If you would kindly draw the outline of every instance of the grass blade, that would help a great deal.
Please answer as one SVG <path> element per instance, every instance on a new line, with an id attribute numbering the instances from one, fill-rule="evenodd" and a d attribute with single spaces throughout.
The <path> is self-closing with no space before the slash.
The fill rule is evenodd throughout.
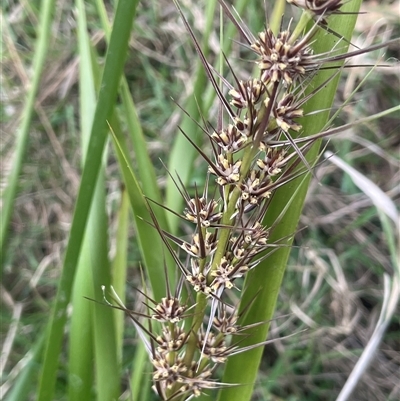
<path id="1" fill-rule="evenodd" d="M 183 135 L 178 134 L 171 150 L 168 166 L 172 174 L 178 173 L 183 183 L 187 185 L 193 168 L 193 163 L 197 155 L 197 151 L 186 139 Z M 204 90 L 207 82 L 206 75 L 200 61 L 198 61 L 193 92 L 185 108 L 186 111 L 194 121 L 200 121 L 200 110 L 204 113 L 208 113 L 203 108 L 203 100 Z M 205 13 L 207 17 L 206 27 L 202 40 L 202 49 L 205 56 L 208 54 L 208 39 L 211 32 L 213 18 L 216 4 L 216 0 L 207 1 L 207 9 Z M 183 202 L 180 194 L 170 177 L 167 180 L 166 201 L 166 205 L 175 210 L 179 210 Z M 202 135 L 194 122 L 190 118 L 185 118 L 181 126 L 182 130 L 189 135 L 194 142 L 200 145 Z M 168 214 L 168 219 L 171 233 L 177 232 L 178 218 L 172 214 Z"/>
<path id="2" fill-rule="evenodd" d="M 138 1 L 120 0 L 116 12 L 113 30 L 106 58 L 103 77 L 87 152 L 87 157 L 77 200 L 68 244 L 65 257 L 64 266 L 51 319 L 49 323 L 49 330 L 37 399 L 41 401 L 52 400 L 56 376 L 59 355 L 61 347 L 64 326 L 67 318 L 66 311 L 69 302 L 77 264 L 87 220 L 102 159 L 108 129 L 106 121 L 111 118 L 127 51 L 131 28 Z"/>
<path id="3" fill-rule="evenodd" d="M 10 391 L 6 396 L 5 401 L 18 401 L 28 399 L 32 389 L 32 382 L 35 382 L 37 378 L 37 372 L 40 366 L 41 357 L 45 341 L 45 335 L 42 333 L 35 344 L 32 347 L 26 359 L 26 364 L 23 369 L 19 374 Z"/>
<path id="4" fill-rule="evenodd" d="M 116 253 L 113 261 L 112 276 L 112 285 L 119 296 L 123 303 L 125 303 L 125 290 L 126 286 L 127 264 L 128 236 L 129 232 L 128 231 L 130 219 L 129 218 L 129 198 L 126 189 L 122 187 L 120 205 L 118 213 L 118 225 L 116 235 Z M 122 353 L 124 326 L 124 314 L 120 311 L 114 310 L 116 337 L 116 349 L 119 354 L 118 359 L 121 363 L 122 359 Z"/>
<path id="5" fill-rule="evenodd" d="M 129 196 L 134 215 L 135 224 L 139 241 L 139 246 L 144 262 L 144 266 L 148 271 L 153 293 L 158 300 L 163 296 L 164 284 L 159 278 L 164 275 L 163 266 L 166 263 L 170 280 L 174 283 L 175 267 L 171 257 L 167 252 L 164 256 L 160 239 L 155 234 L 154 230 L 142 220 L 151 221 L 143 194 L 161 204 L 163 203 L 153 164 L 149 156 L 143 132 L 129 88 L 126 78 L 122 77 L 120 92 L 124 113 L 112 119 L 112 129 L 114 134 L 115 146 L 123 175 L 126 189 Z M 96 1 L 97 8 L 106 36 L 110 36 L 110 28 L 107 20 L 105 7 L 101 1 Z M 165 211 L 157 207 L 154 212 L 161 227 L 168 229 Z M 135 168 L 131 163 L 129 155 L 129 138 L 135 153 Z M 129 137 L 124 136 L 121 127 L 126 122 Z"/>
<path id="6" fill-rule="evenodd" d="M 94 312 L 92 306 L 84 297 L 95 298 L 94 292 L 92 271 L 94 267 L 91 255 L 92 245 L 91 241 L 95 216 L 93 204 L 87 226 L 76 274 L 72 297 L 72 307 L 74 312 L 71 317 L 69 356 L 69 371 L 68 394 L 71 401 L 91 398 L 94 376 L 93 368 L 94 354 L 94 327 L 95 320 L 92 316 Z M 80 61 L 79 69 L 80 75 L 80 92 L 81 140 L 83 152 L 82 166 L 85 159 L 90 137 L 90 132 L 93 122 L 96 100 L 94 69 L 91 58 L 90 41 L 87 33 L 86 16 L 83 2 L 78 0 L 76 4 L 77 8 L 78 34 Z M 94 205 L 100 200 L 95 196 L 93 200 Z M 99 194 L 99 180 L 96 187 Z"/>
<path id="7" fill-rule="evenodd" d="M 290 251 L 290 247 L 285 246 L 279 249 L 249 274 L 246 281 L 247 285 L 241 300 L 241 305 L 248 305 L 255 293 L 260 292 L 250 308 L 242 324 L 250 324 L 256 321 L 267 321 L 272 318 Z M 272 226 L 289 200 L 295 195 L 295 200 L 285 214 L 283 218 L 270 237 L 272 243 L 293 234 L 297 225 L 307 191 L 310 175 L 305 179 L 299 178 L 279 189 L 274 196 L 266 217 L 265 226 Z M 250 399 L 256 379 L 263 348 L 257 348 L 229 359 L 226 368 L 223 382 L 247 384 L 239 387 L 221 390 L 218 401 L 245 401 Z M 326 88 L 311 99 L 305 107 L 305 114 L 310 110 L 330 109 L 336 92 L 339 76 L 336 76 Z M 331 19 L 332 29 L 339 33 L 349 41 L 357 18 L 353 15 L 345 17 L 339 16 Z M 325 111 L 314 117 L 302 120 L 303 132 L 317 132 L 323 128 L 329 117 L 329 112 Z M 327 36 L 325 31 L 320 31 L 315 39 L 315 52 L 320 53 L 333 48 L 337 39 L 331 36 Z M 249 331 L 249 338 L 245 340 L 243 345 L 253 344 L 264 341 L 268 333 L 269 323 Z M 332 72 L 323 71 L 319 73 L 313 80 L 312 87 L 316 87 L 326 81 Z M 311 150 L 307 156 L 309 163 L 313 165 L 319 151 L 319 142 Z M 347 11 L 358 11 L 361 2 L 359 0 L 347 4 L 343 8 Z M 247 366 L 244 371 L 243 366 Z"/>
<path id="8" fill-rule="evenodd" d="M 91 303 L 83 297 L 95 298 L 92 284 L 90 252 L 82 252 L 79 260 L 71 302 L 74 312 L 71 318 L 69 338 L 68 391 L 68 399 L 71 401 L 77 401 L 85 399 L 90 399 L 92 392 L 94 376 L 93 371 L 94 349 L 93 351 L 93 330 L 92 317 L 93 309 Z M 87 237 L 84 242 L 88 243 Z"/>
<path id="9" fill-rule="evenodd" d="M 195 76 L 195 82 L 193 92 L 185 106 L 185 110 L 192 119 L 186 118 L 182 121 L 181 128 L 197 144 L 201 144 L 202 140 L 204 134 L 198 132 L 198 128 L 194 121 L 200 121 L 201 117 L 200 110 L 203 115 L 207 115 L 211 107 L 216 94 L 210 84 L 207 90 L 207 82 L 205 73 L 200 61 Z M 193 163 L 198 154 L 192 145 L 179 133 L 171 150 L 168 167 L 172 174 L 178 173 L 185 187 L 188 183 L 193 169 Z M 171 178 L 167 176 L 166 205 L 173 210 L 180 210 L 183 201 Z M 214 16 L 215 6 L 216 1 L 209 1 L 207 4 L 207 9 L 206 13 L 207 19 L 205 31 L 202 40 L 201 47 L 204 54 L 207 58 L 208 50 L 208 40 Z M 232 44 L 232 39 L 236 28 L 231 24 L 228 28 L 222 46 L 223 53 L 229 54 Z M 177 217 L 169 213 L 167 216 L 171 233 L 176 233 L 179 221 Z M 234 6 L 239 14 L 244 10 L 247 4 L 247 0 L 241 0 Z M 220 64 L 223 57 L 222 53 L 217 64 Z"/>
<path id="10" fill-rule="evenodd" d="M 39 31 L 33 64 L 33 75 L 23 112 L 21 124 L 17 132 L 15 154 L 12 168 L 2 195 L 2 204 L 0 228 L 0 275 L 3 269 L 9 225 L 13 210 L 15 197 L 17 190 L 18 182 L 27 145 L 30 126 L 35 104 L 35 100 L 39 85 L 44 64 L 47 54 L 48 45 L 52 36 L 50 32 L 55 2 L 54 0 L 43 0 L 41 6 Z"/>
<path id="11" fill-rule="evenodd" d="M 117 400 L 120 394 L 120 367 L 118 362 L 115 320 L 115 311 L 111 308 L 92 303 L 91 307 L 93 324 L 95 359 L 96 389 L 97 400 L 102 401 Z M 89 240 L 89 247 L 92 277 L 90 283 L 93 287 L 94 299 L 101 300 L 103 295 L 102 292 L 102 286 L 109 288 L 111 284 L 111 275 L 110 264 L 108 260 L 108 240 L 107 236 L 108 230 L 108 220 L 105 208 L 105 174 L 101 170 L 96 187 L 94 199 L 90 213 L 87 231 L 87 236 Z M 84 299 L 83 302 L 90 302 Z"/>
<path id="12" fill-rule="evenodd" d="M 146 389 L 150 388 L 152 381 L 150 375 L 143 375 L 143 372 L 148 371 L 151 369 L 149 365 L 147 352 L 143 342 L 139 341 L 137 347 L 135 351 L 135 355 L 133 360 L 131 377 L 130 381 L 131 393 L 131 400 L 138 400 L 140 399 L 145 401 L 149 398 L 142 395 L 146 394 Z M 143 398 L 139 398 L 141 394 Z"/>
<path id="13" fill-rule="evenodd" d="M 164 252 L 161 240 L 156 230 L 147 223 L 152 221 L 145 198 L 136 176 L 133 172 L 131 164 L 128 158 L 128 154 L 125 139 L 121 132 L 118 121 L 115 117 L 112 122 L 112 129 L 114 148 L 117 155 L 124 181 L 125 187 L 127 191 L 134 214 L 134 219 L 136 228 L 138 244 L 151 285 L 153 294 L 155 299 L 160 300 L 165 294 L 165 280 L 159 278 L 164 277 L 164 260 L 167 260 L 167 266 L 174 266 L 171 255 L 168 253 Z M 175 275 L 175 271 L 171 269 L 168 272 L 170 280 L 173 282 Z"/>
<path id="14" fill-rule="evenodd" d="M 135 106 L 132 98 L 127 80 L 124 75 L 121 82 L 120 94 L 124 110 L 123 116 L 126 121 L 129 135 L 132 142 L 136 160 L 136 167 L 143 191 L 148 197 L 162 204 L 161 195 L 153 165 L 149 155 L 143 132 Z M 106 34 L 107 42 L 109 42 L 111 31 L 110 25 L 107 19 L 107 14 L 103 1 L 97 0 L 96 3 L 98 13 L 102 22 L 102 27 Z M 159 211 L 158 216 L 161 225 L 166 229 L 166 219 L 164 211 Z"/>

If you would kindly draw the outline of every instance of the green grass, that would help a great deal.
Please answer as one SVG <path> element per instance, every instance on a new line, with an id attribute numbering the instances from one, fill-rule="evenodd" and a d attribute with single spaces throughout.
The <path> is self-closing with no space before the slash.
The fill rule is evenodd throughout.
<path id="1" fill-rule="evenodd" d="M 1 160 L 2 209 L 2 343 L 9 345 L 1 386 L 6 400 L 69 400 L 156 399 L 150 389 L 149 359 L 128 321 L 123 334 L 123 313 L 89 301 L 84 296 L 102 301 L 101 285 L 112 285 L 130 309 L 139 308 L 142 300 L 134 288 L 142 286 L 140 268 L 148 272 L 149 285 L 157 298 L 164 296 L 164 258 L 172 281 L 175 269 L 152 227 L 142 219 L 151 221 L 142 193 L 179 211 L 181 205 L 158 157 L 172 170 L 182 166 L 182 156 L 189 167 L 197 154 L 169 120 L 180 111 L 168 96 L 172 96 L 198 120 L 198 103 L 207 119 L 212 100 L 194 50 L 171 2 L 147 2 L 139 3 L 131 39 L 130 28 L 136 3 L 120 0 L 119 11 L 106 4 L 108 15 L 120 21 L 110 38 L 103 4 L 76 2 L 77 15 L 69 4 L 53 12 L 51 0 L 19 6 L 9 1 L 3 8 L 5 45 L 3 51 L 2 89 L 5 101 L 1 109 L 6 141 Z M 260 320 L 291 313 L 288 317 L 271 321 L 271 337 L 283 337 L 308 327 L 307 331 L 256 352 L 262 363 L 256 379 L 257 363 L 246 381 L 256 386 L 242 386 L 233 390 L 238 399 L 253 392 L 253 400 L 300 400 L 335 399 L 371 336 L 386 294 L 383 289 L 384 275 L 395 276 L 398 234 L 351 178 L 328 161 L 315 169 L 319 182 L 313 181 L 296 234 L 290 258 L 274 314 L 258 314 Z M 396 133 L 399 125 L 399 112 L 355 128 L 330 142 L 327 147 L 375 183 L 393 200 L 397 200 L 398 158 Z M 398 353 L 398 319 L 392 319 L 373 365 L 364 375 L 352 396 L 360 400 L 396 399 L 395 385 Z M 375 70 L 363 86 L 369 101 L 362 92 L 340 113 L 341 125 L 398 105 L 393 73 Z M 191 12 L 204 11 L 204 27 L 194 29 L 212 61 L 219 57 L 214 48 L 207 49 L 207 37 L 218 33 L 213 1 L 204 9 L 194 3 Z M 238 2 L 237 9 L 254 33 L 262 29 L 264 16 L 254 2 Z M 239 70 L 244 53 L 232 39 L 236 32 L 229 24 L 223 38 L 223 49 Z M 196 164 L 196 169 L 186 168 L 182 179 L 190 185 L 201 182 L 203 167 Z M 183 226 L 157 208 L 157 218 L 164 227 L 179 233 Z M 22 302 L 23 308 L 14 335 L 12 314 Z M 194 123 L 182 116 L 180 125 L 190 133 Z M 339 85 L 336 104 L 341 104 L 343 81 Z M 185 96 L 192 83 L 197 99 Z M 388 55 L 399 58 L 396 47 L 389 48 Z M 362 138 L 379 147 L 378 151 L 357 138 Z M 22 85 L 24 73 L 28 78 L 26 92 Z M 185 9 L 192 26 L 195 18 Z M 66 306 L 72 301 L 72 318 Z M 263 280 L 255 270 L 253 280 Z M 106 32 L 96 43 L 97 32 Z M 128 191 L 119 190 L 123 180 Z M 266 339 L 264 331 L 258 333 L 261 340 Z M 296 231 L 295 217 L 290 231 Z M 284 260 L 277 252 L 272 258 Z M 107 119 L 115 135 L 110 135 Z M 255 304 L 264 302 L 261 294 Z M 251 356 L 245 355 L 239 365 Z"/>

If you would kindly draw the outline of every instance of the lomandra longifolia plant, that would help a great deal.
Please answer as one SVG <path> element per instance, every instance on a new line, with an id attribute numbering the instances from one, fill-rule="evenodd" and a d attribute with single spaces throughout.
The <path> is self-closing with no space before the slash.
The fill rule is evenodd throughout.
<path id="1" fill-rule="evenodd" d="M 266 323 L 264 314 L 250 322 L 246 317 L 257 302 L 262 290 L 262 283 L 249 295 L 246 278 L 252 270 L 264 269 L 271 255 L 290 244 L 291 234 L 278 240 L 270 238 L 294 203 L 298 202 L 296 190 L 292 196 L 286 199 L 281 212 L 271 224 L 267 218 L 276 190 L 300 182 L 312 173 L 316 153 L 318 140 L 333 133 L 327 130 L 309 135 L 304 131 L 305 105 L 321 93 L 340 71 L 340 62 L 362 52 L 342 53 L 349 43 L 330 27 L 330 15 L 335 14 L 345 18 L 347 14 L 341 11 L 343 2 L 339 0 L 289 1 L 304 10 L 304 16 L 296 28 L 293 21 L 275 33 L 266 23 L 265 29 L 255 36 L 224 1 L 220 0 L 222 9 L 239 31 L 245 47 L 253 52 L 254 57 L 248 61 L 256 67 L 252 76 L 245 80 L 240 79 L 227 61 L 232 79 L 224 78 L 210 66 L 178 4 L 178 9 L 221 105 L 217 122 L 213 124 L 205 120 L 198 124 L 211 146 L 211 155 L 195 144 L 186 132 L 181 132 L 192 144 L 208 165 L 208 171 L 201 188 L 196 185 L 192 191 L 172 171 L 170 175 L 181 195 L 185 205 L 182 212 L 167 209 L 190 224 L 192 232 L 188 238 L 178 236 L 164 230 L 158 222 L 153 210 L 163 205 L 148 201 L 153 226 L 173 258 L 179 272 L 178 283 L 172 287 L 165 268 L 166 295 L 159 303 L 145 291 L 141 292 L 146 300 L 146 311 L 139 313 L 126 308 L 115 292 L 105 294 L 105 299 L 114 307 L 124 310 L 132 319 L 149 355 L 153 368 L 154 389 L 163 400 L 186 400 L 199 396 L 206 390 L 232 387 L 245 383 L 217 380 L 215 374 L 217 367 L 224 364 L 236 355 L 259 348 L 273 340 L 255 341 L 252 333 L 266 333 Z M 337 38 L 336 47 L 322 53 L 315 52 L 317 33 L 322 31 Z M 314 77 L 327 67 L 338 71 L 319 85 L 314 85 Z"/>

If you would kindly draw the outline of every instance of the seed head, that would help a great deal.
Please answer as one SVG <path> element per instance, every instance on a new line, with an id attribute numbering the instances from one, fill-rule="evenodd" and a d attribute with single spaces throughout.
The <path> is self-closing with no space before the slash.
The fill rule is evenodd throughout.
<path id="1" fill-rule="evenodd" d="M 286 0 L 290 3 L 292 3 L 298 7 L 305 9 L 309 11 L 316 17 L 323 17 L 319 20 L 324 24 L 327 24 L 325 17 L 338 12 L 338 11 L 343 4 L 342 0 Z"/>
<path id="2" fill-rule="evenodd" d="M 214 278 L 210 286 L 213 289 L 214 293 L 218 293 L 220 289 L 230 289 L 234 287 L 233 281 L 237 278 L 241 277 L 248 271 L 248 267 L 242 264 L 238 263 L 238 260 L 234 265 L 227 256 L 223 256 L 220 263 L 217 268 L 211 272 L 211 277 Z"/>
<path id="3" fill-rule="evenodd" d="M 228 152 L 233 154 L 234 153 L 241 149 L 246 141 L 247 137 L 243 135 L 237 127 L 237 126 L 230 124 L 228 127 L 218 132 L 214 132 L 211 137 L 214 141 L 223 151 Z"/>
<path id="4" fill-rule="evenodd" d="M 269 185 L 271 181 L 270 177 L 259 170 L 251 170 L 247 176 L 240 185 L 241 193 L 241 201 L 244 206 L 244 211 L 246 212 L 252 209 L 254 206 L 259 205 L 262 200 L 269 197 L 271 193 L 269 189 Z"/>
<path id="5" fill-rule="evenodd" d="M 199 224 L 203 227 L 209 227 L 213 223 L 218 222 L 222 216 L 222 213 L 217 211 L 219 204 L 216 200 L 213 199 L 208 202 L 204 197 L 197 197 L 190 199 L 187 203 L 187 207 L 184 212 L 186 219 L 197 224 Z"/>
<path id="6" fill-rule="evenodd" d="M 178 383 L 183 381 L 183 375 L 187 370 L 186 366 L 181 358 L 177 358 L 173 363 L 170 363 L 166 355 L 161 354 L 157 354 L 155 358 L 152 361 L 154 369 L 153 377 L 155 381 L 161 382 L 166 389 L 171 389 L 174 384 Z"/>
<path id="7" fill-rule="evenodd" d="M 175 352 L 180 350 L 186 342 L 188 336 L 181 328 L 174 324 L 172 333 L 170 327 L 164 326 L 162 331 L 162 335 L 158 336 L 156 340 L 159 345 L 156 350 L 161 354 L 167 354 L 171 352 Z"/>
<path id="8" fill-rule="evenodd" d="M 286 152 L 284 149 L 274 148 L 266 148 L 264 144 L 261 144 L 262 148 L 265 149 L 265 155 L 264 159 L 258 159 L 257 162 L 258 167 L 264 171 L 270 176 L 276 175 L 280 173 L 282 168 L 286 164 L 285 157 Z"/>
<path id="9" fill-rule="evenodd" d="M 260 58 L 257 63 L 261 71 L 261 81 L 265 84 L 283 81 L 286 85 L 290 85 L 297 78 L 304 75 L 306 71 L 305 66 L 309 64 L 312 57 L 312 52 L 307 42 L 296 42 L 292 45 L 290 30 L 280 31 L 276 37 L 269 28 L 259 34 L 258 39 L 251 46 L 253 50 Z"/>
<path id="10" fill-rule="evenodd" d="M 228 349 L 225 343 L 225 340 L 223 336 L 215 336 L 214 333 L 209 333 L 206 339 L 204 333 L 201 333 L 199 337 L 198 346 L 205 356 L 210 359 L 215 363 L 224 363 L 229 355 L 229 353 L 227 353 Z"/>
<path id="11" fill-rule="evenodd" d="M 208 295 L 213 291 L 207 284 L 207 279 L 206 275 L 209 268 L 208 266 L 203 273 L 200 269 L 199 263 L 198 259 L 191 258 L 190 262 L 191 266 L 191 274 L 186 275 L 186 279 L 189 284 L 193 286 L 194 291 L 198 292 L 202 292 Z"/>
<path id="12" fill-rule="evenodd" d="M 301 130 L 301 125 L 295 122 L 294 119 L 298 118 L 303 116 L 303 110 L 298 107 L 295 96 L 291 93 L 286 93 L 283 97 L 273 109 L 274 116 L 277 124 L 283 131 L 288 132 L 289 128 L 297 132 Z"/>
<path id="13" fill-rule="evenodd" d="M 168 322 L 175 323 L 180 321 L 183 315 L 187 308 L 187 305 L 181 305 L 179 299 L 171 297 L 167 298 L 162 298 L 161 302 L 156 305 L 154 309 L 153 308 L 154 313 L 151 317 L 161 322 Z"/>
<path id="14" fill-rule="evenodd" d="M 210 166 L 209 169 L 210 172 L 218 176 L 217 183 L 222 186 L 238 182 L 240 177 L 240 167 L 243 161 L 239 160 L 235 162 L 230 162 L 222 153 L 218 155 L 216 163 L 216 169 Z"/>
<path id="15" fill-rule="evenodd" d="M 226 309 L 225 305 L 220 307 L 218 315 L 214 318 L 213 325 L 216 330 L 221 333 L 227 335 L 235 333 L 239 330 L 239 326 L 237 325 L 237 321 L 238 317 L 236 313 L 233 313 L 227 316 Z"/>
<path id="16" fill-rule="evenodd" d="M 204 367 L 200 372 L 199 367 L 197 363 L 193 361 L 189 370 L 188 369 L 187 377 L 183 380 L 183 385 L 180 390 L 183 393 L 187 393 L 195 397 L 199 397 L 203 390 L 217 388 L 219 384 L 209 379 L 212 375 L 213 369 L 208 366 Z"/>
<path id="17" fill-rule="evenodd" d="M 240 109 L 246 108 L 251 105 L 253 106 L 260 101 L 262 96 L 265 92 L 266 88 L 263 82 L 258 79 L 252 79 L 244 82 L 242 81 L 239 82 L 239 88 L 230 90 L 229 93 L 232 97 L 231 104 L 236 107 Z"/>

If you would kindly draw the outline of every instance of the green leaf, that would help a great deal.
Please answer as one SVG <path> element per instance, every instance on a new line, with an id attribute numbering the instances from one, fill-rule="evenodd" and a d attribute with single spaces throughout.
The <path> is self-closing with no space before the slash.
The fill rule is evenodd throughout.
<path id="1" fill-rule="evenodd" d="M 144 196 L 161 204 L 163 203 L 153 164 L 149 156 L 143 132 L 129 88 L 126 78 L 122 77 L 120 91 L 124 113 L 118 114 L 119 119 L 114 116 L 111 122 L 115 146 L 126 189 L 131 203 L 140 251 L 144 261 L 144 266 L 148 273 L 154 297 L 160 300 L 165 294 L 165 280 L 160 279 L 164 274 L 164 262 L 167 266 L 168 274 L 171 283 L 175 282 L 176 269 L 172 257 L 163 251 L 162 242 L 156 231 L 149 226 L 145 221 L 150 223 L 151 219 Z M 107 38 L 110 31 L 106 16 L 104 4 L 98 0 L 96 4 Z M 168 225 L 165 210 L 156 206 L 154 213 L 159 224 L 164 230 L 168 230 Z M 130 159 L 129 151 L 130 140 L 135 153 L 135 169 Z M 128 136 L 124 135 L 121 126 L 126 120 Z"/>
<path id="2" fill-rule="evenodd" d="M 68 397 L 70 401 L 78 401 L 84 399 L 90 399 L 92 394 L 94 376 L 93 371 L 94 350 L 93 343 L 94 331 L 92 315 L 93 311 L 90 302 L 83 297 L 95 298 L 92 281 L 93 277 L 92 271 L 90 231 L 93 224 L 89 216 L 88 228 L 83 240 L 83 248 L 80 254 L 73 290 L 71 303 L 74 312 L 71 317 L 69 336 Z M 76 0 L 77 12 L 78 38 L 80 61 L 79 69 L 80 95 L 80 124 L 82 151 L 82 166 L 86 157 L 95 110 L 96 102 L 95 82 L 91 57 L 90 42 L 87 31 L 86 16 L 83 0 Z M 92 219 L 96 217 L 92 214 Z"/>
<path id="3" fill-rule="evenodd" d="M 107 121 L 111 119 L 128 47 L 129 37 L 136 8 L 138 1 L 120 0 L 117 7 L 111 38 L 106 57 L 104 71 L 88 147 L 86 160 L 74 213 L 63 269 L 58 289 L 55 303 L 49 324 L 47 340 L 37 399 L 41 401 L 51 401 L 53 396 L 59 356 L 61 349 L 64 327 L 67 317 L 67 307 L 70 300 L 73 283 L 86 225 L 102 160 L 103 153 L 108 130 Z"/>
<path id="4" fill-rule="evenodd" d="M 169 266 L 174 266 L 171 255 L 167 252 L 165 252 L 159 235 L 155 228 L 150 225 L 151 221 L 151 217 L 146 200 L 138 181 L 133 171 L 132 166 L 128 158 L 128 153 L 125 138 L 122 133 L 118 122 L 115 117 L 112 121 L 112 129 L 114 148 L 118 159 L 124 182 L 130 201 L 133 210 L 138 244 L 151 285 L 154 299 L 159 300 L 165 296 L 165 283 L 164 262 Z M 175 271 L 171 269 L 167 272 L 172 283 L 175 276 Z"/>
<path id="5" fill-rule="evenodd" d="M 245 325 L 255 322 L 270 320 L 273 316 L 274 311 L 290 251 L 290 246 L 284 246 L 275 252 L 248 275 L 244 292 L 241 301 L 241 307 L 247 305 L 257 292 L 260 291 L 241 324 Z M 289 200 L 295 195 L 296 199 L 291 204 L 280 223 L 274 230 L 270 238 L 271 244 L 294 233 L 301 213 L 310 178 L 309 174 L 306 179 L 302 178 L 297 179 L 279 189 L 274 195 L 265 220 L 266 226 L 272 226 Z M 218 401 L 250 401 L 256 379 L 263 348 L 259 347 L 245 353 L 229 358 L 225 371 L 223 382 L 230 383 L 242 383 L 240 387 L 228 388 L 220 391 Z M 339 76 L 338 74 L 324 89 L 318 93 L 307 103 L 304 112 L 328 109 L 324 112 L 304 118 L 302 122 L 304 135 L 316 133 L 323 129 L 329 117 L 329 112 L 336 92 Z M 350 40 L 356 20 L 356 15 L 341 15 L 330 18 L 330 27 L 348 40 Z M 338 40 L 335 36 L 329 35 L 321 29 L 314 39 L 314 49 L 316 53 L 329 52 Z M 259 343 L 266 339 L 269 327 L 269 323 L 247 331 L 250 336 L 242 342 L 242 346 Z M 309 85 L 310 91 L 327 80 L 330 75 L 337 71 L 328 70 L 319 72 Z M 309 163 L 313 166 L 319 151 L 319 142 L 309 152 L 307 156 Z M 358 11 L 361 1 L 357 0 L 346 4 L 342 9 L 348 11 Z M 345 45 L 342 41 L 339 46 L 343 53 L 345 50 Z"/>
<path id="6" fill-rule="evenodd" d="M 194 121 L 200 121 L 201 112 L 205 113 L 209 110 L 204 110 L 203 105 L 204 90 L 207 83 L 206 75 L 199 59 L 197 65 L 193 93 L 185 106 L 185 110 L 191 118 L 185 118 L 182 123 L 181 128 L 195 143 L 202 144 L 202 134 Z M 183 135 L 178 134 L 171 150 L 168 165 L 169 170 L 173 175 L 178 174 L 184 185 L 188 184 L 193 168 L 194 161 L 198 155 L 197 151 L 187 140 Z M 207 19 L 205 31 L 203 33 L 201 49 L 206 57 L 209 51 L 208 41 L 212 28 L 212 24 L 216 4 L 216 0 L 211 0 L 207 2 L 207 9 L 205 13 Z M 166 205 L 173 210 L 179 210 L 183 202 L 182 198 L 170 176 L 167 178 L 166 201 Z M 177 231 L 179 220 L 174 214 L 168 214 L 168 219 L 171 232 L 173 233 Z"/>
<path id="7" fill-rule="evenodd" d="M 184 107 L 191 119 L 184 117 L 181 126 L 182 131 L 186 133 L 196 144 L 201 145 L 204 137 L 204 133 L 200 132 L 194 121 L 200 122 L 202 114 L 207 116 L 212 105 L 216 95 L 214 90 L 210 87 L 207 93 L 207 79 L 203 67 L 199 60 L 194 79 L 195 82 L 193 91 Z M 182 134 L 178 133 L 175 139 L 174 144 L 171 150 L 168 166 L 169 171 L 174 174 L 178 174 L 185 187 L 188 184 L 193 170 L 194 161 L 198 157 L 198 153 Z M 206 58 L 209 52 L 208 44 L 214 18 L 214 14 L 216 2 L 212 0 L 207 2 L 205 31 L 204 31 L 201 42 L 201 48 Z M 183 200 L 172 179 L 168 176 L 167 180 L 166 197 L 166 205 L 173 210 L 178 211 L 182 208 Z M 232 44 L 232 39 L 236 28 L 231 24 L 227 30 L 222 46 L 223 54 L 229 54 Z M 176 233 L 178 229 L 179 218 L 169 213 L 167 216 L 171 233 Z M 244 10 L 247 4 L 248 0 L 239 0 L 236 5 L 236 9 L 239 14 Z M 219 61 L 223 59 L 222 53 Z"/>
<path id="8" fill-rule="evenodd" d="M 122 187 L 120 206 L 118 212 L 118 223 L 116 235 L 116 250 L 113 262 L 112 277 L 112 285 L 122 302 L 125 303 L 125 295 L 127 270 L 128 266 L 127 262 L 128 252 L 129 224 L 130 219 L 129 218 L 129 198 L 126 189 Z M 122 361 L 123 338 L 125 317 L 124 313 L 118 310 L 114 310 L 116 334 L 116 340 L 117 344 L 116 348 L 119 355 L 119 361 Z"/>
<path id="9" fill-rule="evenodd" d="M 42 71 L 47 54 L 48 45 L 51 38 L 51 27 L 55 1 L 53 0 L 43 0 L 41 6 L 37 43 L 35 47 L 35 53 L 33 61 L 33 76 L 29 86 L 28 92 L 22 115 L 20 127 L 17 131 L 16 142 L 16 146 L 12 168 L 2 193 L 2 206 L 0 224 L 0 274 L 1 276 L 6 250 L 6 245 L 9 229 L 9 225 L 14 206 L 14 202 L 17 190 L 19 177 L 26 152 L 29 137 L 31 120 L 34 110 L 36 96 L 40 83 Z M 6 30 L 8 27 L 6 19 L 2 19 Z"/>
<path id="10" fill-rule="evenodd" d="M 43 350 L 45 342 L 45 333 L 41 333 L 38 339 L 32 347 L 28 354 L 25 358 L 25 365 L 22 371 L 18 375 L 10 391 L 6 396 L 5 401 L 16 401 L 27 400 L 32 390 L 32 383 L 36 382 L 38 369 L 40 368 L 41 357 Z"/>

